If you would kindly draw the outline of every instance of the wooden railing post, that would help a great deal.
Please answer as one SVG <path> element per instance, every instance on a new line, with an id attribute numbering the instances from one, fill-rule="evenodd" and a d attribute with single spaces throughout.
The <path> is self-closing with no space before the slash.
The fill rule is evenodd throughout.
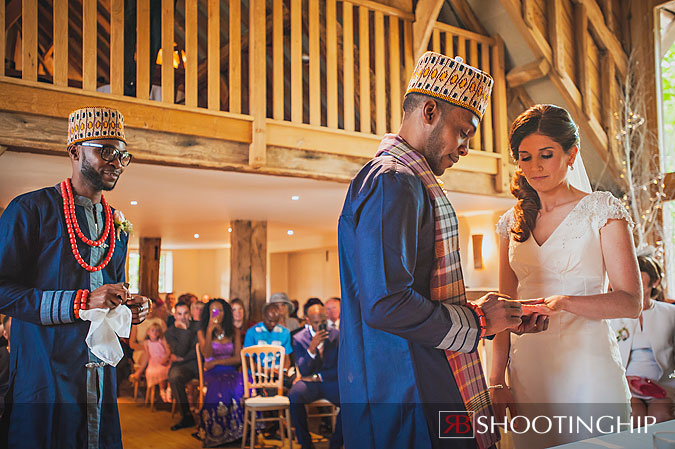
<path id="1" fill-rule="evenodd" d="M 38 12 L 37 5 L 37 0 L 22 0 L 22 79 L 30 81 L 37 81 L 37 42 L 38 38 L 37 33 L 37 16 Z"/>
<path id="2" fill-rule="evenodd" d="M 174 103 L 174 69 L 173 65 L 174 39 L 174 0 L 162 0 L 162 23 L 161 27 L 162 57 L 161 80 L 162 102 L 172 104 Z"/>
<path id="3" fill-rule="evenodd" d="M 496 190 L 500 192 L 507 192 L 509 184 L 508 164 L 509 160 L 508 130 L 507 119 L 506 88 L 504 76 L 495 76 L 492 94 L 493 124 L 495 136 L 495 150 L 502 156 L 499 162 L 498 173 L 496 179 Z M 505 74 L 504 53 L 504 42 L 498 34 L 493 37 L 495 43 L 492 55 L 492 61 L 491 70 L 496 74 Z"/>
<path id="4" fill-rule="evenodd" d="M 354 58 L 353 13 L 353 5 L 346 1 L 343 4 L 343 60 L 344 76 L 343 89 L 344 93 L 343 97 L 344 103 L 344 129 L 347 131 L 354 131 L 355 129 L 354 78 Z"/>
<path id="5" fill-rule="evenodd" d="M 153 74 L 150 74 L 150 33 L 149 35 L 150 19 L 149 2 L 145 1 L 137 1 L 137 24 L 136 28 L 137 36 L 136 64 L 137 68 L 136 73 L 136 97 L 140 99 L 148 99 Z M 157 54 L 152 56 L 156 58 Z"/>
<path id="6" fill-rule="evenodd" d="M 241 0 L 230 0 L 229 5 L 229 41 L 230 45 L 229 62 L 229 111 L 235 113 L 241 113 Z"/>
<path id="7" fill-rule="evenodd" d="M 198 2 L 186 2 L 185 7 L 185 39 L 186 55 L 185 72 L 185 104 L 189 107 L 198 107 L 198 66 L 199 62 L 198 57 Z"/>
<path id="8" fill-rule="evenodd" d="M 273 7 L 273 103 L 273 118 L 276 120 L 284 120 L 284 65 L 284 50 L 283 9 L 283 0 L 274 0 Z"/>
<path id="9" fill-rule="evenodd" d="M 359 14 L 359 80 L 360 122 L 360 132 L 365 133 L 371 133 L 371 127 L 370 119 L 371 115 L 371 106 L 370 97 L 371 93 L 370 84 L 370 53 L 369 48 L 370 44 L 369 33 L 369 10 L 364 6 L 358 6 Z"/>
<path id="10" fill-rule="evenodd" d="M 209 0 L 208 5 L 208 23 L 207 27 L 208 41 L 207 81 L 208 87 L 208 109 L 215 110 L 220 110 L 220 27 L 220 0 Z"/>
<path id="11" fill-rule="evenodd" d="M 261 167 L 266 161 L 266 38 L 266 0 L 251 0 L 249 10 L 250 15 L 249 60 L 250 110 L 250 114 L 253 118 L 252 129 L 252 139 L 249 151 L 249 164 L 255 168 Z"/>
<path id="12" fill-rule="evenodd" d="M 68 82 L 68 27 L 68 0 L 54 0 L 53 5 L 53 30 L 54 36 L 60 37 L 54 40 L 54 50 L 53 54 L 54 68 L 54 84 L 58 86 L 67 86 Z"/>
<path id="13" fill-rule="evenodd" d="M 82 15 L 82 89 L 96 92 L 97 84 L 97 45 L 98 41 L 97 22 L 97 1 L 85 1 L 81 3 L 83 8 Z"/>
<path id="14" fill-rule="evenodd" d="M 591 89 L 589 77 L 590 63 L 588 59 L 588 46 L 589 42 L 588 27 L 588 17 L 586 11 L 586 7 L 584 3 L 578 3 L 574 5 L 575 11 L 575 35 L 578 66 L 579 88 L 581 95 L 582 108 L 585 115 L 590 118 L 592 116 L 591 105 Z"/>
<path id="15" fill-rule="evenodd" d="M 326 0 L 326 92 L 327 96 L 326 100 L 327 112 L 327 126 L 334 129 L 338 129 L 338 91 L 337 36 L 337 25 L 336 0 Z"/>
<path id="16" fill-rule="evenodd" d="M 111 0 L 110 37 L 110 85 L 111 93 L 115 95 L 123 95 L 124 72 L 124 0 Z"/>

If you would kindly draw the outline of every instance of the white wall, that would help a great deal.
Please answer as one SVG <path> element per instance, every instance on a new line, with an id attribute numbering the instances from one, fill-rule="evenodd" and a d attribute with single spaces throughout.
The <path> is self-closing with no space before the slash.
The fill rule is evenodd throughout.
<path id="1" fill-rule="evenodd" d="M 194 293 L 199 297 L 205 294 L 214 297 L 229 298 L 230 276 L 230 248 L 220 249 L 187 249 L 173 250 L 173 290 L 176 296 L 188 292 Z"/>
<path id="2" fill-rule="evenodd" d="M 297 299 L 301 307 L 309 297 L 317 297 L 323 300 L 333 296 L 340 296 L 339 269 L 337 246 L 324 248 L 271 254 L 269 271 L 271 280 L 270 284 L 271 292 L 285 291 L 291 299 Z"/>

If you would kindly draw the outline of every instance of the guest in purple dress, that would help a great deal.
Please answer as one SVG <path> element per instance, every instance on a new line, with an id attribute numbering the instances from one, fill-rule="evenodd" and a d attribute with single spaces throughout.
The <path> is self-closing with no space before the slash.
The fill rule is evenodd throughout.
<path id="1" fill-rule="evenodd" d="M 221 298 L 210 300 L 202 312 L 198 334 L 200 349 L 204 358 L 204 381 L 207 388 L 203 406 L 199 413 L 200 419 L 198 435 L 203 442 L 203 447 L 214 447 L 235 441 L 243 436 L 243 408 L 241 403 L 243 394 L 243 378 L 237 367 L 240 363 L 241 340 L 240 333 L 235 331 L 231 306 Z"/>

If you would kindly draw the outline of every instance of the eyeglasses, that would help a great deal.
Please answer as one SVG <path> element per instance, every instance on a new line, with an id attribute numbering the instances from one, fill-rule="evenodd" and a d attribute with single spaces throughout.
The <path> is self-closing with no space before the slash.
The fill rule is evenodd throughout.
<path id="1" fill-rule="evenodd" d="M 104 161 L 109 162 L 113 162 L 115 158 L 119 157 L 120 164 L 125 167 L 129 165 L 132 159 L 132 155 L 126 151 L 121 151 L 117 149 L 114 145 L 93 143 L 91 142 L 84 142 L 79 145 L 86 146 L 96 148 L 100 150 L 101 157 Z"/>

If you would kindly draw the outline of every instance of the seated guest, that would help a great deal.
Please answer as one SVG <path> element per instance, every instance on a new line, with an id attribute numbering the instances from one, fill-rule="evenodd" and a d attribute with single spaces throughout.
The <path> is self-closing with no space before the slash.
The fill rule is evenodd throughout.
<path id="1" fill-rule="evenodd" d="M 241 339 L 242 344 L 245 338 L 246 332 L 249 328 L 255 325 L 255 322 L 248 320 L 247 319 L 246 309 L 242 300 L 238 298 L 234 298 L 229 301 L 229 303 L 232 309 L 233 318 L 233 322 L 235 330 L 240 333 Z"/>
<path id="2" fill-rule="evenodd" d="M 333 328 L 334 329 L 339 330 L 340 318 L 340 307 L 341 303 L 339 297 L 331 297 L 326 301 L 325 308 L 327 319 L 327 324 L 329 329 Z"/>
<path id="3" fill-rule="evenodd" d="M 147 363 L 147 354 L 145 350 L 144 344 L 147 335 L 147 331 L 152 325 L 160 325 L 163 334 L 167 330 L 167 325 L 161 316 L 163 312 L 156 305 L 154 301 L 145 321 L 139 324 L 131 327 L 129 339 L 129 346 L 133 351 L 133 356 L 132 354 L 134 369 L 136 370 Z"/>
<path id="4" fill-rule="evenodd" d="M 306 320 L 307 316 L 307 312 L 310 307 L 317 304 L 323 306 L 324 304 L 319 298 L 313 297 L 307 300 L 303 306 L 303 320 Z"/>
<path id="5" fill-rule="evenodd" d="M 204 309 L 205 305 L 205 303 L 200 301 L 194 301 L 190 306 L 190 312 L 191 318 L 190 316 L 191 321 L 195 322 L 199 322 L 201 319 L 202 310 Z"/>
<path id="6" fill-rule="evenodd" d="M 293 343 L 296 360 L 301 379 L 294 384 L 289 393 L 291 418 L 296 431 L 297 438 L 303 449 L 308 449 L 312 447 L 311 439 L 307 426 L 307 419 L 305 405 L 319 399 L 325 398 L 336 406 L 340 406 L 337 371 L 339 332 L 334 329 L 327 329 L 326 316 L 323 306 L 316 304 L 307 309 L 307 326 L 293 337 Z M 342 445 L 341 416 L 337 416 L 336 426 L 330 440 L 330 448 L 338 448 Z"/>
<path id="7" fill-rule="evenodd" d="M 146 333 L 146 338 L 144 342 L 144 351 L 147 356 L 144 364 L 137 369 L 131 377 L 131 380 L 140 380 L 141 376 L 145 373 L 147 387 L 151 389 L 155 385 L 159 385 L 161 399 L 165 402 L 169 402 L 167 395 L 168 375 L 170 367 L 170 349 L 164 337 L 164 332 L 160 324 L 154 323 L 149 328 Z"/>
<path id="8" fill-rule="evenodd" d="M 281 293 L 276 293 L 271 296 L 268 302 L 279 304 L 281 313 L 280 325 L 288 329 L 291 333 L 295 330 L 301 327 L 301 325 L 297 319 L 290 316 L 293 311 L 293 303 L 289 299 L 286 293 L 280 292 Z"/>
<path id="9" fill-rule="evenodd" d="M 296 299 L 292 299 L 291 301 L 293 305 L 293 312 L 289 315 L 292 317 L 298 320 L 299 323 L 301 321 L 299 317 L 298 318 L 299 305 L 299 301 Z"/>
<path id="10" fill-rule="evenodd" d="M 241 362 L 241 335 L 234 327 L 232 309 L 223 299 L 217 298 L 209 301 L 203 310 L 198 333 L 200 349 L 204 358 L 204 381 L 207 388 L 203 406 L 199 413 L 200 421 L 197 434 L 203 442 L 203 447 L 214 447 L 230 443 L 243 437 L 243 410 L 241 401 L 243 396 L 243 378 L 237 367 Z"/>
<path id="11" fill-rule="evenodd" d="M 189 307 L 186 303 L 178 302 L 175 308 L 175 325 L 166 331 L 165 337 L 171 351 L 171 359 L 172 363 L 169 372 L 169 382 L 173 396 L 177 401 L 181 415 L 181 420 L 170 428 L 176 430 L 196 425 L 190 410 L 185 388 L 187 383 L 193 379 L 198 378 L 198 368 L 195 349 L 198 339 L 197 334 L 199 323 L 190 321 Z"/>
<path id="12" fill-rule="evenodd" d="M 178 298 L 178 302 L 182 302 L 188 305 L 188 307 L 194 302 L 198 302 L 198 300 L 197 296 L 191 293 L 183 293 L 185 294 L 181 294 Z"/>
<path id="13" fill-rule="evenodd" d="M 252 327 L 246 333 L 244 347 L 248 347 L 258 345 L 265 345 L 280 346 L 284 347 L 286 355 L 284 365 L 284 369 L 290 368 L 290 355 L 293 351 L 291 343 L 290 331 L 279 324 L 281 313 L 277 304 L 271 303 L 266 303 L 263 309 L 263 320 Z"/>
<path id="14" fill-rule="evenodd" d="M 631 393 L 631 408 L 633 417 L 653 416 L 659 422 L 673 419 L 673 398 L 675 398 L 675 305 L 655 300 L 664 296 L 661 287 L 661 277 L 663 272 L 658 261 L 649 256 L 639 256 L 638 261 L 641 273 L 643 288 L 643 311 L 638 319 L 614 319 L 610 322 L 616 334 Z"/>

